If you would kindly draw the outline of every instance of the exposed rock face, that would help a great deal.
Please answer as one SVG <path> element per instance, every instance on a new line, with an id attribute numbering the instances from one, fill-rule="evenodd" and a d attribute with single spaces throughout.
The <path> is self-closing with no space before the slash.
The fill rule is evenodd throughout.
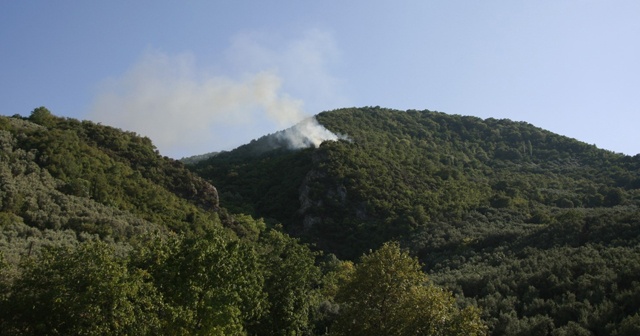
<path id="1" fill-rule="evenodd" d="M 207 182 L 202 179 L 203 184 L 200 190 L 200 201 L 202 206 L 206 209 L 210 209 L 216 211 L 219 209 L 219 198 L 217 190 L 214 186 Z"/>
<path id="2" fill-rule="evenodd" d="M 347 208 L 348 198 L 348 192 L 345 185 L 337 181 L 329 180 L 326 173 L 317 169 L 312 169 L 307 174 L 300 185 L 299 192 L 299 198 L 300 206 L 298 213 L 302 218 L 303 230 L 307 231 L 313 227 L 323 223 L 323 217 L 319 214 L 326 213 L 325 205 L 330 204 L 332 207 Z M 315 166 L 325 158 L 320 152 L 316 152 L 313 157 L 313 161 Z M 362 214 L 366 217 L 363 209 Z M 361 217 L 359 212 L 357 217 Z"/>
<path id="3" fill-rule="evenodd" d="M 305 231 L 310 229 L 315 226 L 322 223 L 322 219 L 318 216 L 306 215 L 303 220 L 303 228 Z"/>
<path id="4" fill-rule="evenodd" d="M 316 170 L 311 170 L 305 177 L 299 189 L 299 194 L 300 208 L 298 212 L 303 218 L 303 228 L 305 231 L 322 222 L 321 217 L 313 215 L 311 209 L 321 207 L 323 203 L 322 199 L 313 200 L 311 196 L 311 185 L 317 181 L 321 180 L 326 175 Z"/>

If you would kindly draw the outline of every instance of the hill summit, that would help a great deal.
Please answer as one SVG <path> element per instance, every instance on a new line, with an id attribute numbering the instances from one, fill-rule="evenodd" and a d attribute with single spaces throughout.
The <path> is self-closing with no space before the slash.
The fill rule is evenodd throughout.
<path id="1" fill-rule="evenodd" d="M 183 163 L 161 156 L 147 137 L 91 122 L 57 117 L 44 108 L 36 108 L 29 117 L 0 117 L 0 334 L 187 334 L 408 335 L 441 333 L 451 335 L 589 335 L 640 335 L 640 158 L 618 154 L 520 122 L 453 115 L 437 112 L 364 107 L 326 111 L 290 129 L 265 136 L 232 151 L 212 154 Z"/>
<path id="2" fill-rule="evenodd" d="M 412 236 L 431 221 L 458 221 L 472 213 L 502 212 L 509 211 L 517 214 L 519 222 L 540 224 L 565 209 L 592 209 L 622 205 L 637 205 L 640 180 L 637 169 L 640 159 L 610 152 L 539 128 L 524 122 L 458 116 L 429 111 L 401 111 L 375 108 L 337 110 L 318 114 L 317 120 L 333 133 L 348 134 L 350 141 L 329 141 L 312 150 L 287 151 L 284 145 L 268 147 L 264 144 L 276 144 L 281 134 L 270 135 L 192 166 L 194 170 L 216 184 L 225 196 L 222 202 L 232 208 L 249 210 L 254 214 L 286 223 L 291 232 L 307 236 L 320 246 L 340 255 L 353 257 L 388 240 Z"/>
<path id="3" fill-rule="evenodd" d="M 588 332 L 608 334 L 621 322 L 630 324 L 640 318 L 632 313 L 640 308 L 622 292 L 638 293 L 639 267 L 630 265 L 630 259 L 640 264 L 640 254 L 636 247 L 640 240 L 640 156 L 633 157 L 615 153 L 521 122 L 453 115 L 432 111 L 403 111 L 374 107 L 333 110 L 316 115 L 318 122 L 333 133 L 348 135 L 349 141 L 325 141 L 319 147 L 291 151 L 281 147 L 268 151 L 253 151 L 260 144 L 274 137 L 270 136 L 190 166 L 193 171 L 218 186 L 223 207 L 284 224 L 286 230 L 326 252 L 334 253 L 341 258 L 352 259 L 391 240 L 399 241 L 423 262 L 432 279 L 462 296 L 473 299 L 486 313 L 493 333 L 498 335 L 563 333 Z"/>

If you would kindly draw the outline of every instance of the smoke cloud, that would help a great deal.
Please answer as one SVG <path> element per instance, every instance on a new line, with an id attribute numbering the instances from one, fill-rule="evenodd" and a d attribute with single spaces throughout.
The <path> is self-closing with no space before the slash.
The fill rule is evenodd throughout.
<path id="1" fill-rule="evenodd" d="M 325 87 L 331 78 L 324 62 L 324 47 L 331 44 L 328 35 L 308 34 L 299 41 L 295 41 L 282 50 L 271 50 L 245 36 L 233 43 L 226 56 L 236 61 L 229 69 L 240 69 L 242 59 L 247 66 L 244 71 L 222 75 L 197 65 L 194 56 L 188 53 L 172 56 L 156 51 L 147 52 L 136 64 L 120 77 L 109 79 L 102 85 L 93 103 L 89 118 L 93 120 L 148 136 L 163 154 L 177 158 L 202 153 L 233 148 L 265 134 L 288 127 L 310 116 L 305 112 L 303 99 L 292 97 L 285 88 L 286 81 L 303 85 L 304 79 L 298 75 L 308 68 L 308 73 L 321 79 L 322 90 L 315 90 L 325 95 L 327 91 Z M 308 140 L 302 141 L 300 135 L 290 137 L 293 142 L 291 148 L 299 148 L 305 143 L 317 145 L 319 139 L 334 140 L 339 138 L 313 121 L 303 122 L 297 132 L 303 132 Z M 313 85 L 308 84 L 308 90 L 295 92 L 301 97 L 314 100 Z M 282 63 L 278 59 L 285 59 L 291 61 L 289 65 Z M 310 77 L 305 80 L 310 84 L 314 79 Z M 287 75 L 293 72 L 296 76 Z"/>
<path id="2" fill-rule="evenodd" d="M 331 141 L 344 140 L 351 141 L 348 136 L 334 133 L 330 131 L 318 123 L 316 119 L 313 117 L 304 120 L 292 127 L 275 134 L 276 138 L 282 141 L 284 141 L 289 149 L 299 149 L 311 147 L 319 147 L 323 141 Z"/>

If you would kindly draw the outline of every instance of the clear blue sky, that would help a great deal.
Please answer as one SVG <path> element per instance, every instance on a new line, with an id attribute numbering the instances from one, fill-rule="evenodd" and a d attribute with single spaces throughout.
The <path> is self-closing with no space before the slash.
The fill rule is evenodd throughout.
<path id="1" fill-rule="evenodd" d="M 0 1 L 0 115 L 28 115 L 33 108 L 44 105 L 57 115 L 102 122 L 149 136 L 164 155 L 178 157 L 231 148 L 288 126 L 305 116 L 340 107 L 377 105 L 397 109 L 427 109 L 456 114 L 527 121 L 535 125 L 610 150 L 635 156 L 640 149 L 640 1 L 565 1 L 559 0 L 537 1 L 370 1 L 42 1 Z"/>

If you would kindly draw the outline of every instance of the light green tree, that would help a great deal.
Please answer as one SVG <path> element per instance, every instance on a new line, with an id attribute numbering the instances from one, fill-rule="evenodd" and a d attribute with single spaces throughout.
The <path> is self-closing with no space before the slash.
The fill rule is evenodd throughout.
<path id="1" fill-rule="evenodd" d="M 459 310 L 452 294 L 431 284 L 421 269 L 419 262 L 407 253 L 402 251 L 397 243 L 386 243 L 378 250 L 362 257 L 349 279 L 340 287 L 336 296 L 336 301 L 341 304 L 341 314 L 333 327 L 332 335 L 463 335 L 484 335 L 487 329 L 480 320 L 478 309 L 470 306 Z"/>
<path id="2" fill-rule="evenodd" d="M 128 270 L 125 259 L 116 257 L 113 248 L 105 243 L 97 242 L 82 243 L 75 249 L 66 247 L 45 248 L 39 258 L 29 260 L 24 264 L 22 273 L 14 282 L 6 307 L 0 314 L 2 335 L 60 335 L 155 334 L 159 332 L 160 323 L 158 315 L 162 308 L 162 301 L 148 281 L 145 272 L 137 269 Z"/>
<path id="3" fill-rule="evenodd" d="M 260 317 L 264 313 L 266 297 L 262 291 L 264 281 L 258 265 L 257 256 L 253 250 L 241 242 L 224 239 L 222 232 L 216 231 L 201 237 L 185 238 L 167 249 L 159 249 L 165 256 L 154 261 L 150 268 L 154 281 L 165 299 L 171 316 L 164 327 L 164 334 L 181 335 L 240 335 L 245 333 L 246 324 Z"/>

